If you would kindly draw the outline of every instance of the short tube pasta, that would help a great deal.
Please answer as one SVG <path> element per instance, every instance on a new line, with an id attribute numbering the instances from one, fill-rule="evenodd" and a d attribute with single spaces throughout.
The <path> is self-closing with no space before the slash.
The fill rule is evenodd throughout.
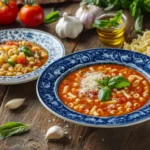
<path id="1" fill-rule="evenodd" d="M 0 44 L 0 68 L 1 68 L 0 72 L 0 76 L 18 76 L 35 70 L 39 68 L 46 63 L 46 62 L 48 58 L 48 52 L 38 45 L 29 41 L 9 41 Z"/>
<path id="2" fill-rule="evenodd" d="M 94 65 L 81 68 L 74 71 L 67 75 L 60 83 L 58 87 L 58 94 L 63 103 L 71 109 L 77 112 L 88 115 L 93 116 L 103 116 L 101 117 L 110 116 L 117 116 L 127 114 L 132 112 L 138 109 L 147 103 L 150 97 L 150 88 L 149 81 L 140 73 L 135 70 L 132 69 L 124 66 L 111 64 L 105 64 L 103 65 Z M 113 88 L 110 98 L 108 101 L 103 101 L 98 97 L 99 89 L 102 89 L 101 85 L 99 85 L 97 81 L 100 80 L 105 79 L 103 78 L 108 77 L 112 78 L 117 76 L 122 76 L 126 78 L 130 83 L 130 86 L 124 88 L 118 89 L 120 88 Z"/>

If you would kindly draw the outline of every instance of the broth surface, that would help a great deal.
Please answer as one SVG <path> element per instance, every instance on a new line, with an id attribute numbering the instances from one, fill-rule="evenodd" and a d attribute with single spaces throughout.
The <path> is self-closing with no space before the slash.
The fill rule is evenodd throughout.
<path id="1" fill-rule="evenodd" d="M 150 88 L 149 81 L 140 73 L 135 70 L 132 69 L 124 66 L 112 64 L 107 64 L 105 65 L 95 65 L 82 68 L 79 69 L 67 75 L 60 83 L 58 89 L 58 93 L 60 98 L 66 106 L 67 106 L 71 109 L 81 113 L 84 114 L 94 116 L 116 116 L 130 113 L 140 108 L 147 103 L 150 97 Z M 111 78 L 119 75 L 124 77 L 130 82 L 130 86 L 120 89 L 113 89 L 112 92 L 111 96 L 108 101 L 104 102 L 101 101 L 98 97 L 98 90 L 102 87 L 99 87 L 97 81 L 98 79 L 102 79 L 108 76 Z"/>
<path id="2" fill-rule="evenodd" d="M 48 55 L 47 51 L 38 45 L 29 41 L 10 41 L 0 44 L 0 76 L 16 76 L 24 74 L 35 70 L 39 68 L 43 65 L 45 64 L 48 59 Z"/>

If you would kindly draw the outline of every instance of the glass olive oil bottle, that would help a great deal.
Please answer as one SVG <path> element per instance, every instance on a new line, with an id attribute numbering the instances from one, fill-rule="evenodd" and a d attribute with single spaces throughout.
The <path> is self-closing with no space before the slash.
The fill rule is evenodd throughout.
<path id="1" fill-rule="evenodd" d="M 123 44 L 125 39 L 124 34 L 125 29 L 126 25 L 126 16 L 122 14 L 122 12 L 121 10 L 120 16 L 115 13 L 108 13 L 104 14 L 97 18 L 96 22 L 95 20 L 95 25 L 97 21 L 97 25 L 94 26 L 97 28 L 97 32 L 100 40 L 105 44 L 109 45 L 110 46 L 117 47 L 121 47 Z M 98 24 L 99 23 L 101 24 Z"/>

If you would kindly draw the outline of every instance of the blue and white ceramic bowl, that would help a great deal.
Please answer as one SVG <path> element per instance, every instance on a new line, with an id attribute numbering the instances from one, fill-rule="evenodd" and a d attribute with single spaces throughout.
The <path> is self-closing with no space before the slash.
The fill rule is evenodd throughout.
<path id="1" fill-rule="evenodd" d="M 130 51 L 118 49 L 90 49 L 92 50 L 88 50 L 75 53 L 72 54 L 64 57 L 58 60 L 53 63 L 43 72 L 38 81 L 37 86 L 37 93 L 40 100 L 40 101 L 46 109 L 55 115 L 70 122 L 82 125 L 94 127 L 121 127 L 133 125 L 148 120 L 150 117 L 150 103 L 149 101 L 146 105 L 139 109 L 129 114 L 113 117 L 100 117 L 88 116 L 74 111 L 70 109 L 65 105 L 63 103 L 59 98 L 58 94 L 57 93 L 58 85 L 59 83 L 66 74 L 73 71 L 78 68 L 91 64 L 97 64 L 112 63 L 124 65 L 131 67 L 142 73 L 150 82 L 150 57 L 147 56 L 142 54 Z"/>
<path id="2" fill-rule="evenodd" d="M 29 73 L 18 76 L 9 77 L 7 76 L 0 76 L 0 84 L 16 84 L 28 82 L 32 80 L 37 79 L 39 76 L 51 63 L 60 58 L 64 55 L 65 50 L 63 45 L 57 38 L 50 34 L 42 31 L 30 29 L 20 28 L 16 28 L 18 29 L 1 30 L 0 33 L 0 43 L 7 41 L 18 40 L 23 40 L 30 41 L 39 45 L 45 49 L 48 53 L 49 57 L 48 56 L 48 60 L 43 66 L 36 70 Z"/>

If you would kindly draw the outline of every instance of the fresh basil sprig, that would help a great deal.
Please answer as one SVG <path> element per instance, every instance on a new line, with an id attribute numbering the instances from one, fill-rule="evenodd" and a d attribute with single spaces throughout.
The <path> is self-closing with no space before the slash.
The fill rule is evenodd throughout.
<path id="1" fill-rule="evenodd" d="M 103 86 L 103 88 L 99 90 L 98 97 L 102 102 L 108 101 L 111 95 L 112 91 L 112 89 L 116 88 L 117 89 L 123 88 L 129 86 L 130 86 L 130 82 L 125 78 L 122 76 L 116 76 L 112 78 L 107 77 L 102 80 L 97 80 L 98 84 L 101 84 L 99 85 Z"/>
<path id="2" fill-rule="evenodd" d="M 111 78 L 107 76 L 107 77 L 102 80 L 97 80 L 98 83 L 103 86 L 107 86 L 110 79 Z"/>
<path id="3" fill-rule="evenodd" d="M 44 21 L 42 21 L 46 24 L 49 24 L 56 21 L 60 18 L 60 14 L 59 11 L 55 11 L 53 12 L 52 12 L 45 16 Z"/>
<path id="4" fill-rule="evenodd" d="M 118 89 L 123 88 L 129 86 L 130 86 L 130 84 L 128 80 L 122 76 L 118 76 L 111 78 L 108 83 L 108 87 L 112 88 L 110 89 L 117 88 Z"/>
<path id="5" fill-rule="evenodd" d="M 121 20 L 122 16 L 122 10 L 119 10 L 121 11 L 117 11 L 119 12 L 112 18 L 105 20 L 95 20 L 94 25 L 93 26 L 97 28 L 102 28 L 115 27 L 119 25 L 119 21 Z"/>
<path id="6" fill-rule="evenodd" d="M 13 135 L 17 135 L 28 131 L 29 129 L 29 125 L 26 125 L 20 122 L 9 122 L 1 126 L 0 127 L 0 139 L 8 138 L 9 137 Z"/>

